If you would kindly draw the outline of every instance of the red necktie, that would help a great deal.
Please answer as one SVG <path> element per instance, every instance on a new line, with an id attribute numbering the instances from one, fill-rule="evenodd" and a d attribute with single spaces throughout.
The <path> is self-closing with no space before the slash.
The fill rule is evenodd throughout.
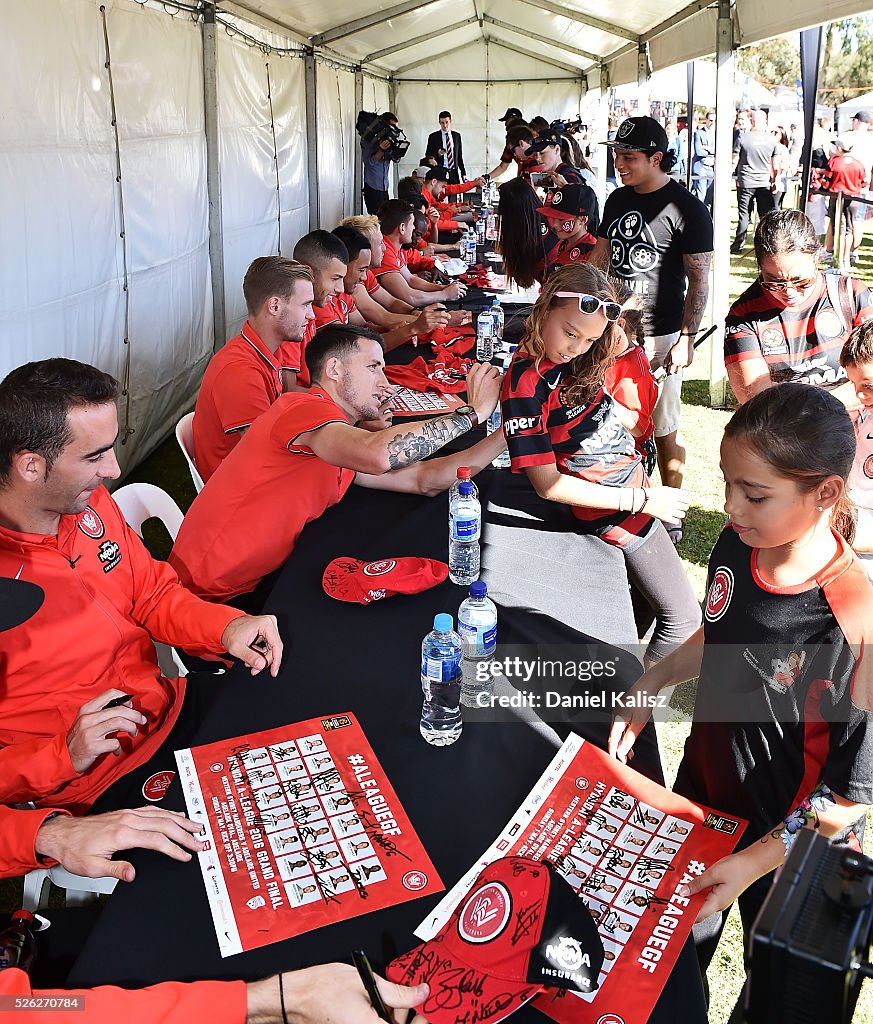
<path id="1" fill-rule="evenodd" d="M 454 168 L 454 159 L 451 132 L 446 132 L 446 164 L 448 169 L 450 170 Z"/>

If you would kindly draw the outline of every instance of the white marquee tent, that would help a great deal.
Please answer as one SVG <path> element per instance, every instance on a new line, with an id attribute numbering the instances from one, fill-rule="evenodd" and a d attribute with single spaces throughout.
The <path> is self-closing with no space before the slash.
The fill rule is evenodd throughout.
<path id="1" fill-rule="evenodd" d="M 212 348 L 237 331 L 244 317 L 240 279 L 253 257 L 279 251 L 287 254 L 310 226 L 330 227 L 358 206 L 356 111 L 394 109 L 411 140 L 410 167 L 442 107 L 450 108 L 464 137 L 468 172 L 480 172 L 495 163 L 504 142 L 498 116 L 510 105 L 555 117 L 602 108 L 603 88 L 645 79 L 650 71 L 717 52 L 720 72 L 730 73 L 730 47 L 859 12 L 866 0 L 715 0 L 565 0 L 355 0 L 248 0 L 237 2 L 150 0 L 8 0 L 2 6 L 0 160 L 2 275 L 0 282 L 0 374 L 27 360 L 62 354 L 95 363 L 125 381 L 120 458 L 127 467 L 142 458 L 189 408 Z"/>

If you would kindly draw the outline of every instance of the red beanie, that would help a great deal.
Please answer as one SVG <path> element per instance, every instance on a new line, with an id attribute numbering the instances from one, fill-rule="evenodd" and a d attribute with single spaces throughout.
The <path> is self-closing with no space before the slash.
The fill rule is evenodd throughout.
<path id="1" fill-rule="evenodd" d="M 335 559 L 327 565 L 323 575 L 323 589 L 330 597 L 348 602 L 368 604 L 399 593 L 416 593 L 430 588 L 444 581 L 448 575 L 448 565 L 433 559 L 408 557 L 383 559 L 369 562 L 345 556 Z"/>

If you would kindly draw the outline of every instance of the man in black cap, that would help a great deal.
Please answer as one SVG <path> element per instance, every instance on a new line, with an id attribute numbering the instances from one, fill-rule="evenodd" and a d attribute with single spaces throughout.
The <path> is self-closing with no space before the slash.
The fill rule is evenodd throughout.
<path id="1" fill-rule="evenodd" d="M 487 176 L 493 179 L 499 178 L 515 160 L 520 172 L 521 168 L 521 162 L 515 154 L 509 140 L 509 130 L 516 126 L 526 124 L 519 108 L 509 107 L 499 120 L 504 123 L 507 133 L 506 143 L 498 164 Z"/>
<path id="2" fill-rule="evenodd" d="M 568 184 L 581 184 L 585 181 L 580 169 L 562 158 L 562 137 L 559 131 L 551 129 L 540 133 L 527 148 L 526 155 L 528 163 L 532 157 L 537 157 L 537 166 L 530 166 L 531 170 L 551 175 L 554 186 L 559 187 Z"/>
<path id="3" fill-rule="evenodd" d="M 709 268 L 713 246 L 713 222 L 704 205 L 668 175 L 675 156 L 669 151 L 666 131 L 653 117 L 627 118 L 619 126 L 614 140 L 606 143 L 613 150 L 616 173 L 623 185 L 608 196 L 591 262 L 621 278 L 643 298 L 645 307 L 646 353 L 654 370 L 662 365 L 668 371 L 654 412 L 655 436 L 662 485 L 681 487 L 685 453 L 678 440 L 682 372 L 693 360 L 693 345 L 707 301 Z M 676 543 L 682 536 L 678 527 L 670 533 Z"/>

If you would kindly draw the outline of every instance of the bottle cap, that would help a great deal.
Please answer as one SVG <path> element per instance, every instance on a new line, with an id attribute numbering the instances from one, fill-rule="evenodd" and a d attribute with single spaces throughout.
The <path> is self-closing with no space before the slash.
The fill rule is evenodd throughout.
<path id="1" fill-rule="evenodd" d="M 499 298 L 495 296 L 492 301 L 492 306 L 500 306 L 500 302 Z"/>
<path id="2" fill-rule="evenodd" d="M 441 633 L 453 631 L 454 626 L 454 621 L 452 616 L 447 613 L 438 613 L 434 619 L 434 630 Z"/>
<path id="3" fill-rule="evenodd" d="M 485 582 L 481 581 L 471 583 L 469 593 L 472 598 L 482 598 L 487 596 L 487 586 Z"/>
<path id="4" fill-rule="evenodd" d="M 471 480 L 462 480 L 459 484 L 459 493 L 463 496 L 470 496 L 473 492 L 473 485 Z"/>
<path id="5" fill-rule="evenodd" d="M 471 480 L 471 471 L 470 467 L 462 466 L 457 468 L 457 480 Z"/>
<path id="6" fill-rule="evenodd" d="M 25 909 L 20 909 L 12 913 L 11 917 L 11 921 L 20 920 L 32 925 L 34 921 L 34 913 Z"/>

